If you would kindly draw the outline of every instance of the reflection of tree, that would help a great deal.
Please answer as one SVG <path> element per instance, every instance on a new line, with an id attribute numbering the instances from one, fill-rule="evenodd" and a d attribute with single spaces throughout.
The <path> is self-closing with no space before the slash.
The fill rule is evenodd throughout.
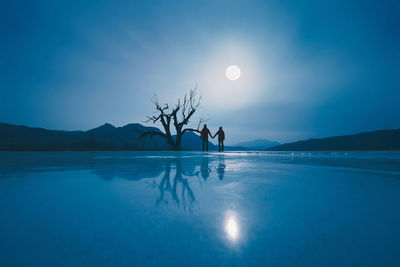
<path id="1" fill-rule="evenodd" d="M 200 157 L 183 157 L 177 156 L 155 157 L 145 155 L 139 158 L 124 158 L 116 160 L 112 159 L 100 159 L 95 164 L 91 165 L 92 172 L 105 180 L 111 180 L 116 178 L 120 178 L 132 181 L 151 178 L 156 179 L 161 176 L 159 183 L 153 180 L 153 187 L 158 188 L 159 196 L 156 201 L 156 205 L 164 204 L 168 205 L 168 197 L 179 206 L 182 205 L 184 209 L 192 210 L 192 207 L 196 200 L 194 192 L 191 187 L 189 177 L 197 177 L 200 184 L 206 182 L 213 170 L 217 173 L 219 180 L 222 180 L 225 174 L 225 163 L 223 154 L 218 156 L 218 165 L 215 157 L 208 155 L 204 155 Z"/>
<path id="2" fill-rule="evenodd" d="M 156 202 L 156 206 L 162 203 L 168 205 L 168 201 L 166 199 L 166 193 L 170 193 L 172 200 L 179 206 L 181 203 L 185 210 L 187 206 L 191 211 L 193 205 L 195 202 L 195 196 L 193 191 L 190 186 L 188 178 L 183 177 L 191 177 L 202 177 L 205 182 L 208 179 L 212 170 L 209 166 L 210 157 L 204 156 L 201 162 L 199 171 L 195 170 L 195 166 L 190 170 L 187 169 L 185 164 L 182 164 L 181 158 L 170 159 L 166 162 L 164 175 L 158 185 L 154 180 L 153 184 L 159 189 L 160 195 Z M 218 166 L 213 168 L 216 169 L 219 179 L 222 180 L 224 176 L 226 167 L 223 155 L 220 155 L 218 161 Z M 176 169 L 175 175 L 171 183 L 171 171 L 175 165 Z"/>
<path id="3" fill-rule="evenodd" d="M 195 197 L 193 192 L 189 185 L 188 179 L 183 177 L 184 173 L 182 166 L 181 159 L 177 158 L 172 161 L 167 161 L 165 172 L 161 181 L 157 186 L 160 192 L 160 196 L 155 203 L 158 205 L 162 202 L 168 204 L 168 202 L 164 200 L 165 193 L 168 192 L 171 194 L 172 199 L 176 202 L 179 207 L 181 202 L 185 210 L 188 205 L 190 211 L 195 200 Z M 175 176 L 171 185 L 170 175 L 171 173 L 171 166 L 174 162 L 176 169 Z M 186 176 L 194 176 L 193 172 Z M 179 193 L 179 184 L 181 189 Z"/>

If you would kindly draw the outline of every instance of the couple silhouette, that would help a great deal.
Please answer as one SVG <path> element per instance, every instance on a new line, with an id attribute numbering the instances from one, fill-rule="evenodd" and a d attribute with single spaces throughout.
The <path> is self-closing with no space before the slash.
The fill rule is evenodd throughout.
<path id="1" fill-rule="evenodd" d="M 204 126 L 202 130 L 201 131 L 200 138 L 202 141 L 202 150 L 204 151 L 208 151 L 208 136 L 212 137 L 210 138 L 215 138 L 218 134 L 218 150 L 219 152 L 224 151 L 224 146 L 225 134 L 221 126 L 219 129 L 215 134 L 213 137 L 212 135 L 208 128 L 206 124 L 204 124 Z"/>

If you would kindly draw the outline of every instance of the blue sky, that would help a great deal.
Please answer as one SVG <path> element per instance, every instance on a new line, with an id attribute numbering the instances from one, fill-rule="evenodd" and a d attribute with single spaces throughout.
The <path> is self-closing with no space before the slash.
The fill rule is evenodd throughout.
<path id="1" fill-rule="evenodd" d="M 229 143 L 259 138 L 265 138 L 285 142 L 304 138 L 346 134 L 379 129 L 400 127 L 400 51 L 400 3 L 395 1 L 212 1 L 14 1 L 2 4 L 0 15 L 0 121 L 54 129 L 86 130 L 108 122 L 118 126 L 133 122 L 140 122 L 153 111 L 149 99 L 156 92 L 162 102 L 173 102 L 197 83 L 203 99 L 202 109 L 198 112 L 209 118 L 208 125 L 215 130 L 221 125 L 225 127 Z M 225 68 L 232 64 L 238 65 L 242 71 L 241 79 L 229 82 L 224 76 Z"/>

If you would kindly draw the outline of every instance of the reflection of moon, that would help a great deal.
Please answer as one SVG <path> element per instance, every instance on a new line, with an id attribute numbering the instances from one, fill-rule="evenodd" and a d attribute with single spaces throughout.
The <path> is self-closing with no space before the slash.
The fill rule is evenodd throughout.
<path id="1" fill-rule="evenodd" d="M 236 241 L 238 239 L 239 235 L 239 231 L 240 231 L 239 227 L 239 223 L 235 212 L 229 211 L 231 212 L 228 212 L 225 220 L 224 227 L 226 234 L 228 239 L 232 241 Z"/>
<path id="2" fill-rule="evenodd" d="M 235 240 L 237 238 L 238 234 L 238 227 L 237 223 L 235 219 L 231 217 L 232 218 L 228 218 L 228 221 L 227 219 L 225 227 L 229 238 L 233 240 Z"/>
<path id="3" fill-rule="evenodd" d="M 226 68 L 225 73 L 226 77 L 230 80 L 235 80 L 239 79 L 241 75 L 241 71 L 239 67 L 235 65 L 231 65 Z"/>

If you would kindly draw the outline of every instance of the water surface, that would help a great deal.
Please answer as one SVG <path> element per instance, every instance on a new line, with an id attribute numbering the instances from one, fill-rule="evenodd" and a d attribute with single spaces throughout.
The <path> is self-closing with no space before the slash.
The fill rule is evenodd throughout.
<path id="1" fill-rule="evenodd" d="M 201 266 L 226 265 L 233 266 L 398 266 L 400 262 L 400 152 L 257 152 L 203 153 L 195 152 L 0 152 L 0 266 L 177 266 L 181 265 Z"/>

